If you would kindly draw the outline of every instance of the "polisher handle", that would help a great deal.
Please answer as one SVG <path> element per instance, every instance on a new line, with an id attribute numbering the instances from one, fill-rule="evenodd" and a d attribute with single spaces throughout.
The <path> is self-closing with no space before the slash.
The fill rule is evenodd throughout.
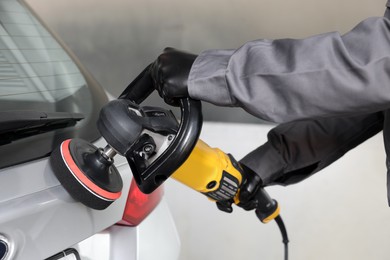
<path id="1" fill-rule="evenodd" d="M 117 99 L 128 99 L 132 101 L 137 104 L 141 103 L 155 90 L 153 82 L 150 73 L 149 74 L 151 64 L 145 68 L 126 88 L 120 95 Z"/>
<path id="2" fill-rule="evenodd" d="M 199 137 L 203 122 L 201 106 L 201 102 L 190 98 L 179 99 L 181 111 L 181 118 L 178 131 L 173 141 L 165 151 L 142 172 L 138 171 L 132 167 L 134 178 L 141 191 L 145 193 L 150 193 L 158 187 L 167 179 L 184 163 L 191 153 L 197 142 Z M 126 158 L 132 166 L 133 154 L 125 154 Z"/>
<path id="3" fill-rule="evenodd" d="M 158 187 L 168 178 L 181 166 L 191 153 L 199 137 L 203 121 L 201 105 L 200 101 L 189 98 L 182 98 L 177 101 L 179 101 L 181 112 L 181 118 L 177 134 L 169 146 L 160 157 L 154 161 L 141 172 L 136 169 L 136 167 L 132 167 L 134 178 L 141 191 L 145 193 L 150 193 Z M 118 99 L 127 99 L 137 104 L 142 103 L 155 89 L 150 73 L 150 64 L 135 78 L 121 94 Z M 134 156 L 130 150 L 125 156 L 131 166 L 133 163 Z"/>

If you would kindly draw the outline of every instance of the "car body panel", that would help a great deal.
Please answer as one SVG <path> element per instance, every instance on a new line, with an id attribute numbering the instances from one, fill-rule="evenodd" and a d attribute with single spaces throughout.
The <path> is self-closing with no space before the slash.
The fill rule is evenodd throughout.
<path id="1" fill-rule="evenodd" d="M 175 224 L 171 215 L 170 210 L 166 201 L 162 200 L 154 210 L 141 224 L 136 227 L 127 227 L 118 225 L 114 225 L 103 231 L 83 241 L 73 247 L 78 250 L 82 259 L 104 260 L 108 259 L 123 260 L 135 259 L 140 260 L 163 259 L 167 260 L 178 259 L 180 251 L 180 239 L 177 232 Z"/>
<path id="2" fill-rule="evenodd" d="M 110 206 L 107 210 L 99 211 L 88 208 L 78 202 L 74 201 L 57 180 L 53 173 L 48 159 L 42 159 L 36 161 L 4 169 L 0 173 L 0 183 L 8 183 L 0 193 L 0 233 L 11 241 L 14 245 L 15 258 L 20 259 L 42 259 L 61 251 L 90 236 L 118 222 L 122 217 L 132 176 L 129 167 L 123 166 L 119 168 L 124 184 L 122 196 Z"/>
<path id="3" fill-rule="evenodd" d="M 164 199 L 138 227 L 132 227 L 115 225 L 122 217 L 131 181 L 132 175 L 128 165 L 123 157 L 118 157 L 116 164 L 123 179 L 124 186 L 121 197 L 106 209 L 102 211 L 90 209 L 72 199 L 54 176 L 48 159 L 42 159 L 20 165 L 2 169 L 0 173 L 0 183 L 8 183 L 0 192 L 0 234 L 7 238 L 12 248 L 10 259 L 44 259 L 70 247 L 78 248 L 83 259 L 135 259 L 177 259 L 180 248 L 180 241 L 169 209 Z M 102 139 L 96 145 L 104 145 Z M 100 258 L 96 258 L 97 252 L 101 252 Z M 83 241 L 80 245 L 76 244 Z"/>

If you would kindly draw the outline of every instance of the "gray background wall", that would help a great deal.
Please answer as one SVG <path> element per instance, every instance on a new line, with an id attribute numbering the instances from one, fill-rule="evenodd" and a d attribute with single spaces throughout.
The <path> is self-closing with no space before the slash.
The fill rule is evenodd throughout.
<path id="1" fill-rule="evenodd" d="M 245 42 L 260 38 L 299 38 L 330 31 L 346 32 L 363 19 L 369 16 L 381 16 L 384 11 L 385 0 L 245 0 L 152 0 L 81 0 L 27 0 L 47 22 L 65 41 L 101 84 L 114 95 L 118 95 L 130 81 L 166 47 L 170 46 L 198 53 L 205 49 L 218 48 L 237 48 Z M 216 120 L 250 122 L 260 121 L 238 109 L 222 109 L 205 104 L 208 113 L 204 113 L 207 120 Z M 154 104 L 159 104 L 160 100 L 157 95 L 150 100 Z"/>
<path id="2" fill-rule="evenodd" d="M 363 19 L 370 16 L 382 16 L 386 0 L 239 0 L 192 1 L 178 0 L 135 0 L 131 1 L 117 0 L 108 1 L 98 0 L 28 0 L 49 25 L 59 34 L 102 85 L 114 95 L 118 95 L 128 82 L 133 78 L 168 45 L 197 53 L 208 48 L 236 48 L 247 41 L 259 38 L 298 38 L 329 31 L 346 32 Z M 273 187 L 268 190 L 282 205 L 282 212 L 287 224 L 291 242 L 291 259 L 388 259 L 390 238 L 390 212 L 387 206 L 383 147 L 381 136 L 377 137 L 352 152 L 324 171 L 306 181 L 288 188 Z M 217 211 L 215 206 L 202 196 L 173 181 L 167 181 L 166 195 L 182 239 L 182 249 L 181 260 L 204 259 L 282 259 L 282 246 L 279 232 L 274 224 L 260 225 L 253 214 L 237 209 L 230 215 Z M 219 147 L 239 158 L 264 141 L 269 127 L 262 125 L 222 124 L 206 123 L 201 137 L 211 145 Z M 211 120 L 258 122 L 238 109 L 221 109 L 208 105 L 204 114 Z M 149 102 L 157 104 L 157 98 Z"/>

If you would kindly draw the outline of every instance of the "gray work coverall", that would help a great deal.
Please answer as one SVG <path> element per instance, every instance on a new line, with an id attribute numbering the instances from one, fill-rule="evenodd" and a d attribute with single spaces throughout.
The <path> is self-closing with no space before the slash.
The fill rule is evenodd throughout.
<path id="1" fill-rule="evenodd" d="M 390 50 L 390 19 L 390 11 L 386 10 L 385 17 L 374 17 L 366 19 L 345 35 L 334 33 L 327 33 L 304 39 L 258 40 L 247 43 L 237 50 L 209 50 L 201 53 L 193 64 L 188 81 L 189 94 L 193 98 L 210 102 L 217 105 L 240 107 L 257 117 L 281 124 L 270 131 L 268 135 L 268 142 L 251 152 L 240 161 L 259 175 L 265 185 L 277 184 L 286 185 L 298 182 L 327 166 L 364 141 L 383 130 L 387 156 L 388 180 L 388 199 L 390 204 Z M 390 0 L 386 5 L 390 9 Z"/>

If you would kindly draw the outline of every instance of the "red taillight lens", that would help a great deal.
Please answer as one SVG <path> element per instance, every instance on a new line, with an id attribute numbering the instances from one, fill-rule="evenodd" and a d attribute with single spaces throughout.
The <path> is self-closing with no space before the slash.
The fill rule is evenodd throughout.
<path id="1" fill-rule="evenodd" d="M 145 194 L 141 191 L 139 189 L 133 178 L 130 186 L 130 190 L 128 196 L 124 213 L 122 220 L 117 224 L 135 226 L 142 222 L 157 205 L 161 199 L 163 195 L 163 187 L 162 185 L 151 194 Z"/>

